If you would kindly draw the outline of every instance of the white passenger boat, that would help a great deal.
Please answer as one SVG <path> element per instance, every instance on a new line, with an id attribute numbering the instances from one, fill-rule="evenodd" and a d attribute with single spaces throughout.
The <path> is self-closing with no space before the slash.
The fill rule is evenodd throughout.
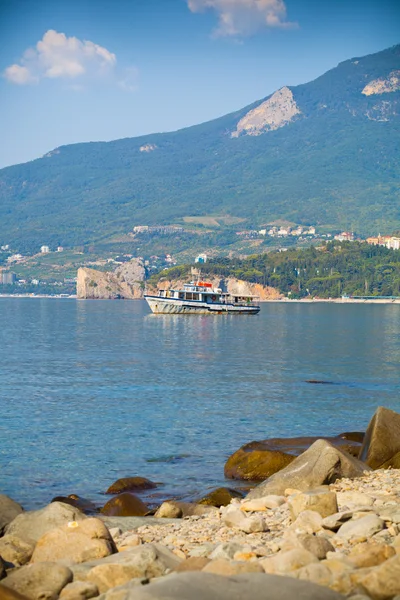
<path id="1" fill-rule="evenodd" d="M 153 295 L 145 294 L 144 296 L 150 307 L 153 313 L 182 314 L 224 314 L 228 313 L 241 314 L 256 314 L 260 311 L 260 307 L 255 301 L 256 297 L 249 295 L 240 295 L 227 293 L 218 288 L 213 288 L 211 283 L 200 281 L 194 281 L 190 283 L 184 284 L 183 289 L 175 290 L 171 289 L 159 290 L 159 295 Z"/>

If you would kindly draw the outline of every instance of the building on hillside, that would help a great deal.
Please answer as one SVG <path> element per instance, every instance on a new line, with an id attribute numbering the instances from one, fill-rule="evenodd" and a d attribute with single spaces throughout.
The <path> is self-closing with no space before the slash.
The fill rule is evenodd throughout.
<path id="1" fill-rule="evenodd" d="M 300 236 L 303 232 L 303 227 L 299 226 L 298 227 L 292 230 L 291 233 L 292 236 Z"/>
<path id="2" fill-rule="evenodd" d="M 12 272 L 8 271 L 3 271 L 1 275 L 1 282 L 3 285 L 7 285 L 14 284 L 16 281 L 16 274 Z"/>
<path id="3" fill-rule="evenodd" d="M 262 229 L 258 231 L 259 235 L 265 236 L 267 234 L 267 230 L 266 229 Z"/>
<path id="4" fill-rule="evenodd" d="M 278 236 L 287 236 L 289 235 L 291 231 L 291 227 L 280 227 L 280 228 L 277 233 Z"/>
<path id="5" fill-rule="evenodd" d="M 44 254 L 50 253 L 50 250 L 48 246 L 46 245 L 42 245 L 40 251 L 43 255 Z"/>
<path id="6" fill-rule="evenodd" d="M 400 238 L 392 236 L 387 242 L 386 245 L 387 248 L 392 249 L 399 250 L 400 248 Z"/>
<path id="7" fill-rule="evenodd" d="M 343 233 L 334 236 L 334 239 L 338 241 L 354 241 L 355 237 L 353 232 L 341 232 Z"/>
<path id="8" fill-rule="evenodd" d="M 57 252 L 63 252 L 64 250 L 65 249 L 61 246 L 58 246 L 57 248 Z"/>
<path id="9" fill-rule="evenodd" d="M 204 253 L 200 254 L 195 258 L 195 263 L 206 263 L 207 261 L 207 255 Z"/>
<path id="10" fill-rule="evenodd" d="M 7 263 L 18 263 L 22 261 L 24 257 L 20 254 L 13 254 L 7 258 Z"/>
<path id="11" fill-rule="evenodd" d="M 316 233 L 316 228 L 313 226 L 311 226 L 309 227 L 307 232 L 304 232 L 305 234 L 310 235 L 315 235 Z"/>

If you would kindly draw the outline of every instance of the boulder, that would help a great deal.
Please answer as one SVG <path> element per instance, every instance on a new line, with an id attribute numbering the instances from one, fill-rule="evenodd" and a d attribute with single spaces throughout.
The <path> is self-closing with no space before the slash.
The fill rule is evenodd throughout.
<path id="1" fill-rule="evenodd" d="M 220 487 L 210 492 L 201 499 L 197 501 L 198 504 L 202 504 L 217 507 L 226 506 L 230 503 L 232 499 L 237 498 L 243 498 L 243 494 L 233 489 L 224 487 Z"/>
<path id="2" fill-rule="evenodd" d="M 360 451 L 359 458 L 375 470 L 385 465 L 385 468 L 392 466 L 391 462 L 400 451 L 400 414 L 383 407 L 378 407 L 368 426 L 363 444 Z"/>
<path id="3" fill-rule="evenodd" d="M 355 568 L 361 568 L 378 566 L 396 554 L 394 547 L 385 544 L 377 543 L 361 543 L 352 548 L 348 557 L 350 561 L 354 564 Z"/>
<path id="4" fill-rule="evenodd" d="M 287 488 L 293 488 L 302 491 L 308 491 L 325 484 L 329 484 L 343 477 L 353 478 L 362 476 L 365 470 L 371 470 L 366 465 L 346 452 L 340 450 L 325 440 L 319 439 L 307 450 L 294 460 L 291 464 L 256 487 L 249 493 L 246 499 L 257 498 L 271 494 L 283 495 Z"/>
<path id="5" fill-rule="evenodd" d="M 99 590 L 95 584 L 88 582 L 77 581 L 68 584 L 64 587 L 59 596 L 60 600 L 88 600 L 95 597 L 99 596 Z"/>
<path id="6" fill-rule="evenodd" d="M 288 502 L 290 513 L 293 520 L 297 518 L 302 511 L 306 510 L 311 510 L 320 514 L 323 518 L 338 512 L 338 507 L 336 494 L 333 492 L 318 492 L 312 491 L 297 494 L 289 497 Z"/>
<path id="7" fill-rule="evenodd" d="M 4 494 L 0 494 L 0 537 L 4 532 L 4 531 L 9 524 L 20 514 L 25 511 L 24 510 L 21 505 L 16 502 Z"/>
<path id="8" fill-rule="evenodd" d="M 139 491 L 157 488 L 157 484 L 144 477 L 125 477 L 117 480 L 107 489 L 106 494 L 119 494 L 123 492 L 134 491 Z"/>
<path id="9" fill-rule="evenodd" d="M 302 548 L 315 555 L 320 561 L 326 558 L 328 552 L 333 552 L 336 550 L 329 541 L 324 537 L 311 534 L 303 534 L 297 535 L 291 532 L 285 535 L 284 541 L 281 545 L 281 550 L 282 552 L 298 548 Z"/>
<path id="10" fill-rule="evenodd" d="M 33 553 L 35 545 L 34 541 L 23 540 L 13 535 L 6 534 L 6 535 L 0 538 L 0 555 L 10 566 L 15 567 L 23 566 L 25 564 L 29 562 Z"/>
<path id="11" fill-rule="evenodd" d="M 61 502 L 72 506 L 78 509 L 82 512 L 86 514 L 93 514 L 99 511 L 98 510 L 95 504 L 86 498 L 82 498 L 75 494 L 71 494 L 67 496 L 58 496 L 52 499 L 51 502 Z"/>
<path id="12" fill-rule="evenodd" d="M 104 557 L 116 552 L 116 548 L 112 538 L 107 528 L 102 521 L 96 518 L 88 518 L 81 521 L 73 521 L 59 528 L 54 529 L 48 532 L 38 540 L 30 562 L 34 563 L 54 561 L 62 561 L 66 564 L 72 564 L 84 562 L 95 559 Z"/>
<path id="13" fill-rule="evenodd" d="M 26 597 L 28 596 L 23 595 L 0 584 L 0 596 L 1 600 L 30 600 Z"/>
<path id="14" fill-rule="evenodd" d="M 101 510 L 102 513 L 108 516 L 144 516 L 149 512 L 149 508 L 136 496 L 128 492 L 123 492 L 108 501 Z"/>
<path id="15" fill-rule="evenodd" d="M 64 566 L 50 562 L 41 563 L 28 565 L 12 571 L 2 582 L 3 585 L 25 596 L 31 600 L 49 600 L 57 597 L 61 591 L 67 584 L 71 582 L 73 577 L 70 569 Z"/>
<path id="16" fill-rule="evenodd" d="M 82 512 L 75 508 L 59 502 L 54 502 L 39 510 L 23 512 L 16 517 L 6 528 L 6 533 L 17 537 L 23 540 L 34 540 L 35 542 L 46 533 L 52 529 L 59 527 L 71 521 L 79 521 L 87 518 Z"/>
<path id="17" fill-rule="evenodd" d="M 263 481 L 277 472 L 288 466 L 293 460 L 304 452 L 319 439 L 324 439 L 339 449 L 349 452 L 354 456 L 358 456 L 361 446 L 361 442 L 342 436 L 351 436 L 351 434 L 341 434 L 340 436 L 325 438 L 309 437 L 287 438 L 276 438 L 259 441 L 254 441 L 246 444 L 229 457 L 225 465 L 224 473 L 227 478 L 244 480 Z"/>
<path id="18" fill-rule="evenodd" d="M 254 600 L 313 600 L 345 600 L 342 595 L 334 591 L 309 582 L 292 578 L 258 573 L 244 574 L 227 577 L 203 572 L 174 573 L 144 586 L 139 587 L 133 583 L 129 583 L 119 588 L 118 592 L 111 590 L 105 594 L 100 596 L 98 600 L 140 600 L 203 600 L 240 600 L 247 598 Z"/>
<path id="19" fill-rule="evenodd" d="M 74 576 L 74 580 L 90 581 L 102 589 L 105 586 L 112 585 L 113 579 L 113 571 L 115 571 L 116 577 L 129 576 L 126 580 L 133 579 L 143 579 L 157 577 L 164 575 L 167 569 L 172 570 L 176 568 L 181 562 L 179 558 L 166 548 L 158 544 L 143 544 L 143 545 L 131 548 L 123 552 L 117 553 L 102 559 L 94 560 L 71 566 Z"/>

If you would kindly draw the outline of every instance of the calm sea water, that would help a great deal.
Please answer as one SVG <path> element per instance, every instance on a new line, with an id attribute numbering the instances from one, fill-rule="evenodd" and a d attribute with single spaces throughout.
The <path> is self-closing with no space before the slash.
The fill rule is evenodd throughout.
<path id="1" fill-rule="evenodd" d="M 336 434 L 348 430 L 363 430 L 378 404 L 400 411 L 400 307 L 395 305 L 285 304 L 264 304 L 258 316 L 194 316 L 152 315 L 144 302 L 124 302 L 2 298 L 0 302 L 0 492 L 9 495 L 30 509 L 46 504 L 53 496 L 76 493 L 102 504 L 107 499 L 101 494 L 118 477 L 140 475 L 163 483 L 152 502 L 174 495 L 192 498 L 224 482 L 223 467 L 227 456 L 248 441 L 280 436 Z M 339 385 L 309 385 L 307 379 L 327 379 Z"/>

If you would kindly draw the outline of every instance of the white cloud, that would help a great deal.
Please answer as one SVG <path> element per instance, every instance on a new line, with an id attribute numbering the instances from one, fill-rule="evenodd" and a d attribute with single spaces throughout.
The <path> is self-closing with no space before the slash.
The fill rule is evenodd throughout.
<path id="1" fill-rule="evenodd" d="M 82 41 L 75 37 L 67 37 L 64 33 L 60 33 L 54 30 L 48 30 L 34 48 L 27 49 L 18 64 L 13 64 L 4 71 L 4 75 L 10 82 L 22 85 L 37 82 L 44 78 L 54 79 L 59 78 L 75 79 L 84 75 L 93 76 L 108 73 L 116 66 L 116 56 L 105 48 L 90 41 Z"/>
<path id="2" fill-rule="evenodd" d="M 187 0 L 188 7 L 193 13 L 203 12 L 208 9 L 214 10 L 218 15 L 219 24 L 213 33 L 217 36 L 241 36 L 250 35 L 262 28 L 292 28 L 298 25 L 287 21 L 286 7 L 283 0 Z"/>

